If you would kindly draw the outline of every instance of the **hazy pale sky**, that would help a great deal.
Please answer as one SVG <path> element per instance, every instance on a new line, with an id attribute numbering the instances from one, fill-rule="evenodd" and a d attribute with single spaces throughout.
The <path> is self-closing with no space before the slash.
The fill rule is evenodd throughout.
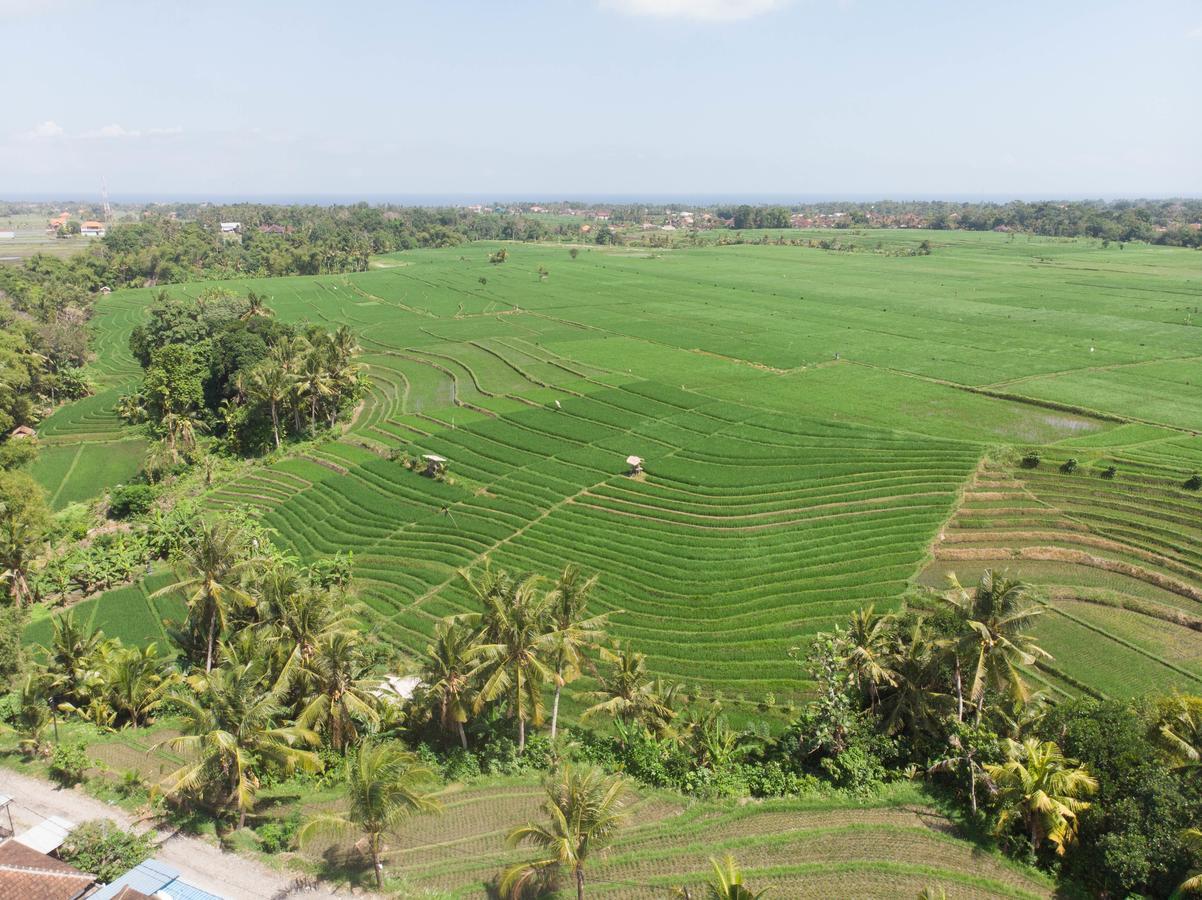
<path id="1" fill-rule="evenodd" d="M 1112 196 L 1202 195 L 1202 1 L 1015 0 L 1003 4 L 938 0 L 368 0 L 0 0 L 4 92 L 0 115 L 0 194 L 95 194 L 106 177 L 113 195 L 460 194 L 554 198 L 588 194 L 937 195 Z"/>

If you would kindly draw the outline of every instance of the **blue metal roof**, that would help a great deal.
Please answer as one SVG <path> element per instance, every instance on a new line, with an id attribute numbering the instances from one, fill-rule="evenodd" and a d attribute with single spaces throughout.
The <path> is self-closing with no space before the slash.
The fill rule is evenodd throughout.
<path id="1" fill-rule="evenodd" d="M 111 900 L 126 886 L 152 897 L 157 893 L 163 893 L 175 900 L 225 900 L 219 896 L 209 893 L 179 880 L 180 875 L 179 871 L 159 860 L 151 859 L 140 864 L 92 895 L 88 900 Z"/>

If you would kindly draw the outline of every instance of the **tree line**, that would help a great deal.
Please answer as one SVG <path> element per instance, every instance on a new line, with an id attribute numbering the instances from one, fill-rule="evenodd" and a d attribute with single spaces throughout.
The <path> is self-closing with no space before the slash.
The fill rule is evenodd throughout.
<path id="1" fill-rule="evenodd" d="M 302 330 L 276 320 L 265 296 L 250 292 L 243 298 L 223 289 L 207 289 L 194 298 L 158 293 L 150 305 L 148 319 L 131 332 L 129 348 L 144 370 L 141 389 L 120 399 L 117 414 L 130 424 L 145 423 L 161 442 L 151 456 L 150 468 L 165 470 L 196 458 L 199 434 L 213 434 L 232 452 L 247 454 L 281 447 L 286 437 L 314 436 L 323 428 L 333 428 L 360 400 L 368 382 L 354 359 L 360 349 L 353 333 L 345 325 L 331 331 L 312 324 Z"/>

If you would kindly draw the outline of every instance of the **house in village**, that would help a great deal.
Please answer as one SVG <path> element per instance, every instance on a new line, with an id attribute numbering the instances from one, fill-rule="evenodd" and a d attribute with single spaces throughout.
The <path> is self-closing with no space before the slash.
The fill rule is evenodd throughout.
<path id="1" fill-rule="evenodd" d="M 103 237 L 106 232 L 106 225 L 98 221 L 91 220 L 82 222 L 81 227 L 80 234 L 86 236 Z"/>
<path id="2" fill-rule="evenodd" d="M 9 838 L 0 843 L 0 897 L 24 900 L 76 900 L 85 896 L 97 880 L 94 876 L 28 846 L 16 838 Z"/>

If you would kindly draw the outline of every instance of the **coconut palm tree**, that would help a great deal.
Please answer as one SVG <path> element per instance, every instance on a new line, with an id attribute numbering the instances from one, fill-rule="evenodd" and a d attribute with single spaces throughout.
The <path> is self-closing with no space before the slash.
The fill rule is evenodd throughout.
<path id="1" fill-rule="evenodd" d="M 326 636 L 302 666 L 298 679 L 304 686 L 301 691 L 313 697 L 296 720 L 298 725 L 319 733 L 329 728 L 331 748 L 340 753 L 344 750 L 348 741 L 358 741 L 357 719 L 373 724 L 379 721 L 376 698 L 372 692 L 376 681 L 367 677 L 371 669 L 371 661 L 363 650 L 361 637 L 345 631 L 337 631 Z"/>
<path id="2" fill-rule="evenodd" d="M 510 867 L 504 872 L 500 884 L 500 894 L 507 898 L 520 898 L 544 872 L 567 869 L 573 877 L 578 900 L 584 897 L 586 865 L 600 852 L 608 847 L 627 815 L 623 812 L 623 795 L 626 791 L 625 781 L 618 776 L 608 777 L 596 768 L 576 768 L 566 765 L 544 783 L 547 796 L 543 804 L 547 817 L 547 823 L 528 823 L 510 830 L 507 840 L 512 847 L 527 842 L 547 852 L 537 859 Z"/>
<path id="3" fill-rule="evenodd" d="M 332 352 L 332 357 L 336 364 L 343 365 L 349 362 L 352 357 L 359 353 L 361 349 L 353 332 L 346 324 L 339 326 L 330 337 L 330 348 Z"/>
<path id="4" fill-rule="evenodd" d="M 178 679 L 178 675 L 171 670 L 171 658 L 159 654 L 157 644 L 152 642 L 145 647 L 118 647 L 108 654 L 104 668 L 104 680 L 109 700 L 116 714 L 135 727 L 144 724 L 161 704 Z"/>
<path id="5" fill-rule="evenodd" d="M 1179 884 L 1176 890 L 1176 894 L 1189 895 L 1202 894 L 1202 869 L 1187 873 L 1186 878 Z M 1195 858 L 1202 857 L 1202 829 L 1192 828 L 1182 832 L 1182 842 Z"/>
<path id="6" fill-rule="evenodd" d="M 877 711 L 883 728 L 887 733 L 932 734 L 938 731 L 941 718 L 949 709 L 949 697 L 942 691 L 943 681 L 941 674 L 942 661 L 938 643 L 931 640 L 924 622 L 919 619 L 896 644 L 886 664 L 894 676 L 894 684 L 881 692 Z"/>
<path id="7" fill-rule="evenodd" d="M 308 405 L 310 417 L 310 433 L 315 432 L 318 407 L 325 401 L 336 394 L 336 383 L 331 375 L 321 354 L 314 350 L 304 356 L 295 377 L 293 388 L 297 401 Z"/>
<path id="8" fill-rule="evenodd" d="M 928 769 L 928 773 L 956 773 L 961 771 L 965 774 L 969 789 L 970 805 L 971 812 L 974 816 L 978 813 L 977 784 L 987 780 L 985 771 L 978 758 L 981 740 L 993 736 L 981 726 L 972 726 L 958 722 L 952 722 L 945 750 L 940 757 L 932 762 Z"/>
<path id="9" fill-rule="evenodd" d="M 259 317 L 269 318 L 274 316 L 274 311 L 269 308 L 266 304 L 268 298 L 253 291 L 249 291 L 246 298 L 247 302 L 247 307 L 240 317 L 241 321 L 248 321 L 254 318 Z"/>
<path id="10" fill-rule="evenodd" d="M 1033 665 L 1037 659 L 1052 659 L 1051 655 L 1038 646 L 1034 638 L 1023 632 L 1043 610 L 1030 600 L 1028 587 L 1020 582 L 986 569 L 972 592 L 963 587 L 953 574 L 949 578 L 952 589 L 942 598 L 961 616 L 961 634 L 948 645 L 953 654 L 959 720 L 963 719 L 964 698 L 961 659 L 972 660 L 973 674 L 968 697 L 975 705 L 977 723 L 983 712 L 987 687 L 1008 694 L 1015 700 L 1028 701 L 1030 693 L 1018 667 Z"/>
<path id="11" fill-rule="evenodd" d="M 277 450 L 281 447 L 280 411 L 292 392 L 293 377 L 280 363 L 269 361 L 256 367 L 250 374 L 245 387 L 249 397 L 268 404 L 272 421 L 274 443 Z"/>
<path id="12" fill-rule="evenodd" d="M 997 825 L 998 833 L 1005 831 L 1013 821 L 1020 819 L 1036 851 L 1046 839 L 1055 846 L 1057 854 L 1063 855 L 1067 846 L 1075 840 L 1077 829 L 1077 814 L 1090 806 L 1081 798 L 1096 791 L 1098 784 L 1095 778 L 1075 760 L 1067 759 L 1055 743 L 1029 738 L 1020 743 L 1007 739 L 1007 761 L 1002 764 L 985 764 L 984 769 L 996 786 L 1001 811 Z"/>
<path id="13" fill-rule="evenodd" d="M 12 726 L 19 736 L 18 747 L 23 754 L 30 756 L 40 754 L 45 746 L 44 737 L 46 729 L 52 722 L 52 698 L 49 693 L 49 686 L 46 678 L 34 672 L 29 672 L 14 691 L 16 701 L 12 721 Z M 56 739 L 57 741 L 57 725 L 55 721 Z"/>
<path id="14" fill-rule="evenodd" d="M 264 625 L 260 635 L 267 643 L 275 647 L 280 659 L 281 678 L 289 679 L 313 656 L 324 639 L 337 633 L 355 633 L 356 625 L 351 606 L 340 592 L 315 588 L 307 584 L 292 565 L 276 565 L 256 585 L 259 616 Z"/>
<path id="15" fill-rule="evenodd" d="M 513 577 L 501 571 L 493 572 L 487 568 L 480 579 L 465 575 L 470 587 L 484 606 L 484 613 L 463 617 L 464 623 L 480 627 L 483 636 L 480 651 L 482 662 L 480 673 L 482 683 L 474 701 L 474 708 L 478 713 L 485 703 L 502 700 L 507 704 L 510 717 L 517 720 L 519 753 L 524 752 L 526 740 L 526 723 L 541 724 L 544 711 L 543 688 L 556 677 L 547 664 L 555 649 L 555 632 L 551 623 L 548 596 L 539 589 L 538 579 L 534 576 Z"/>
<path id="16" fill-rule="evenodd" d="M 768 889 L 754 891 L 746 885 L 741 869 L 733 856 L 728 854 L 721 862 L 711 856 L 710 861 L 713 873 L 706 886 L 706 895 L 713 900 L 757 900 L 768 893 Z"/>
<path id="17" fill-rule="evenodd" d="M 195 449 L 197 442 L 197 434 L 204 431 L 206 425 L 199 419 L 196 411 L 185 411 L 165 410 L 159 421 L 165 435 L 166 452 L 172 464 L 178 464 L 185 454 Z"/>
<path id="18" fill-rule="evenodd" d="M 1171 758 L 1175 767 L 1182 770 L 1191 769 L 1197 771 L 1202 770 L 1202 697 L 1176 695 L 1161 701 L 1157 733 L 1161 743 Z"/>
<path id="19" fill-rule="evenodd" d="M 265 683 L 263 665 L 251 662 L 220 668 L 190 681 L 189 690 L 177 690 L 170 696 L 181 711 L 181 734 L 158 743 L 152 750 L 164 746 L 185 756 L 187 762 L 158 785 L 166 795 L 181 798 L 198 798 L 220 810 L 237 809 L 239 829 L 245 825 L 247 813 L 253 809 L 260 782 L 257 767 L 269 760 L 289 772 L 299 769 L 312 772 L 322 769 L 318 755 L 301 747 L 318 743 L 317 734 L 300 726 L 280 726 L 284 711 L 278 689 Z"/>
<path id="20" fill-rule="evenodd" d="M 843 650 L 846 664 L 854 675 L 861 693 L 868 696 L 871 710 L 875 713 L 879 699 L 880 686 L 884 685 L 892 687 L 896 685 L 896 675 L 889 666 L 890 654 L 895 642 L 894 617 L 876 615 L 872 604 L 852 614 L 848 630 L 843 637 Z"/>
<path id="21" fill-rule="evenodd" d="M 604 713 L 627 725 L 637 721 L 654 730 L 663 722 L 671 718 L 671 712 L 664 703 L 655 681 L 647 670 L 645 654 L 635 652 L 628 643 L 615 642 L 611 648 L 602 648 L 600 654 L 603 661 L 608 664 L 608 672 L 603 676 L 599 688 L 590 695 L 598 701 L 583 713 L 581 718 L 586 719 Z"/>
<path id="22" fill-rule="evenodd" d="M 207 633 L 205 671 L 212 672 L 215 643 L 235 605 L 252 606 L 256 603 L 246 586 L 256 561 L 249 534 L 237 525 L 221 519 L 202 520 L 196 533 L 177 555 L 175 567 L 179 581 L 155 592 L 152 597 L 179 591 L 185 595 L 192 627 L 199 633 L 201 629 Z"/>
<path id="23" fill-rule="evenodd" d="M 397 745 L 366 743 L 348 759 L 346 765 L 347 808 L 345 813 L 318 816 L 306 822 L 299 833 L 299 840 L 302 845 L 322 834 L 341 835 L 361 832 L 366 838 L 367 851 L 374 871 L 377 888 L 382 890 L 384 886 L 383 864 L 384 838 L 412 813 L 437 811 L 441 808 L 434 796 L 423 789 L 423 784 L 433 778 L 433 773 L 419 763 L 416 756 Z"/>
<path id="24" fill-rule="evenodd" d="M 436 710 L 441 727 L 457 734 L 462 748 L 467 749 L 468 745 L 464 725 L 468 721 L 473 701 L 473 686 L 482 664 L 481 657 L 482 651 L 475 632 L 461 622 L 445 621 L 436 628 L 434 641 L 427 645 L 421 671 L 422 694 Z"/>
<path id="25" fill-rule="evenodd" d="M 5 574 L 0 583 L 17 606 L 31 604 L 36 599 L 29 585 L 32 565 L 44 546 L 49 523 L 44 491 L 25 474 L 16 472 L 6 473 L 0 470 L 0 476 L 6 475 L 11 489 L 7 499 L 0 499 L 0 571 Z"/>
<path id="26" fill-rule="evenodd" d="M 102 630 L 89 628 L 77 622 L 73 610 L 68 610 L 65 614 L 54 616 L 51 621 L 52 633 L 49 645 L 40 648 L 47 660 L 48 671 L 65 679 L 69 685 L 76 685 L 83 679 L 85 671 L 94 667 L 96 657 L 105 640 Z"/>
<path id="27" fill-rule="evenodd" d="M 563 569 L 550 594 L 550 615 L 555 634 L 555 645 L 552 657 L 555 674 L 555 682 L 550 731 L 552 740 L 556 738 L 561 694 L 563 686 L 580 676 L 585 651 L 597 645 L 602 637 L 607 615 L 590 616 L 587 611 L 590 595 L 597 582 L 597 575 L 585 577 L 578 566 L 570 564 Z"/>

